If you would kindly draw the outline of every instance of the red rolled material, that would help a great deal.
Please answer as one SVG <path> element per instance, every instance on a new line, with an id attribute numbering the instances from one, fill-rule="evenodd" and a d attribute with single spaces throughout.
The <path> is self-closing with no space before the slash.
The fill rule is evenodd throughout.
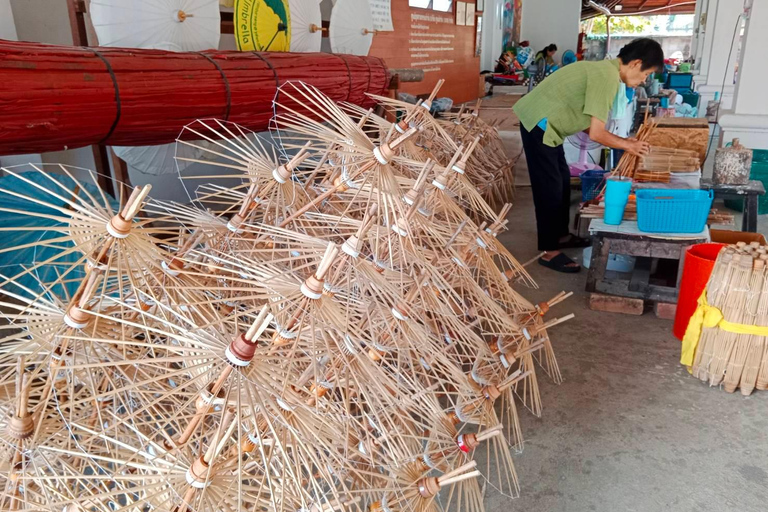
<path id="1" fill-rule="evenodd" d="M 0 88 L 0 154 L 6 155 L 63 150 L 100 143 L 125 146 L 162 144 L 175 141 L 184 126 L 199 118 L 226 119 L 255 131 L 268 130 L 277 87 L 289 81 L 301 81 L 314 86 L 334 100 L 348 102 L 368 108 L 374 104 L 364 93 L 383 94 L 388 87 L 388 71 L 382 59 L 371 57 L 317 53 L 237 52 L 225 51 L 187 52 L 183 53 L 140 49 L 69 47 L 0 40 L 0 74 L 3 84 Z"/>

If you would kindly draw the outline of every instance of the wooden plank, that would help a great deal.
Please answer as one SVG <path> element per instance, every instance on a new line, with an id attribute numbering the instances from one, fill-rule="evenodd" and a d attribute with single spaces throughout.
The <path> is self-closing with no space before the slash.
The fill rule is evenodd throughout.
<path id="1" fill-rule="evenodd" d="M 629 286 L 630 280 L 612 279 L 605 279 L 595 283 L 595 291 L 606 294 L 618 296 L 662 302 L 677 303 L 677 289 L 673 287 L 660 286 L 651 284 L 647 285 L 643 291 L 630 291 Z"/>
<path id="2" fill-rule="evenodd" d="M 112 175 L 118 187 L 116 198 L 125 197 L 127 198 L 130 193 L 131 183 L 126 162 L 117 156 L 111 147 L 109 152 L 112 166 Z"/>
<path id="3" fill-rule="evenodd" d="M 604 278 L 607 267 L 609 252 L 611 243 L 604 238 L 599 236 L 594 236 L 593 239 L 591 259 L 586 281 L 585 290 L 589 292 L 595 291 L 596 287 L 596 283 Z"/>
<path id="4" fill-rule="evenodd" d="M 643 257 L 651 257 L 652 253 L 652 246 L 653 242 L 639 239 L 635 240 L 629 239 L 611 239 L 611 246 L 613 254 L 620 254 Z"/>
<path id="5" fill-rule="evenodd" d="M 651 258 L 645 257 L 640 257 L 636 259 L 635 266 L 632 273 L 628 287 L 630 291 L 646 293 L 650 278 L 651 270 Z"/>
<path id="6" fill-rule="evenodd" d="M 592 310 L 598 311 L 636 315 L 642 315 L 644 310 L 644 301 L 640 299 L 613 296 L 596 293 L 591 293 L 588 300 L 588 307 Z"/>
<path id="7" fill-rule="evenodd" d="M 742 231 L 751 232 L 757 232 L 758 201 L 758 197 L 752 193 L 745 198 L 743 215 L 742 220 Z"/>
<path id="8" fill-rule="evenodd" d="M 114 187 L 109 162 L 109 158 L 106 147 L 103 145 L 95 145 L 91 147 L 94 160 L 95 171 L 97 174 L 97 185 L 107 194 L 117 198 Z"/>
<path id="9" fill-rule="evenodd" d="M 84 0 L 67 0 L 67 5 L 71 31 L 74 46 L 88 46 L 88 38 L 84 15 L 86 11 Z"/>

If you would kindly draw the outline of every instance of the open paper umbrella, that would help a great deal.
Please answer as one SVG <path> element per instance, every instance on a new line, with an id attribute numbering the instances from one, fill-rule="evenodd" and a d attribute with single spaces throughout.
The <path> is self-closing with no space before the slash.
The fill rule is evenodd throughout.
<path id="1" fill-rule="evenodd" d="M 71 266 L 75 264 L 82 256 L 72 250 L 73 242 L 60 240 L 59 231 L 66 221 L 60 217 L 56 207 L 67 207 L 65 197 L 52 195 L 48 190 L 58 194 L 71 190 L 66 194 L 98 202 L 103 209 L 107 201 L 114 210 L 119 206 L 113 199 L 100 193 L 97 187 L 88 183 L 77 182 L 69 176 L 47 172 L 23 172 L 18 176 L 10 175 L 0 178 L 0 231 L 6 231 L 0 238 L 0 250 L 16 247 L 18 249 L 5 253 L 0 268 L 0 276 L 7 278 L 20 275 L 27 269 L 34 267 L 40 262 L 51 260 L 50 264 L 38 266 L 35 271 L 19 277 L 16 281 L 21 287 L 13 286 L 13 292 L 26 296 L 44 291 L 39 283 L 52 283 Z M 51 288 L 51 292 L 61 298 L 73 295 L 85 274 L 85 267 L 73 270 L 66 278 Z M 58 166 L 40 166 L 40 169 L 61 170 Z M 14 166 L 10 168 L 17 171 L 28 166 Z M 67 252 L 59 258 L 54 256 Z M 47 232 L 44 227 L 52 227 Z"/>
<path id="2" fill-rule="evenodd" d="M 127 164 L 145 174 L 156 175 L 170 174 L 184 169 L 191 164 L 181 161 L 175 160 L 176 145 L 174 143 L 151 146 L 113 146 L 112 149 L 118 157 L 124 160 Z M 198 159 L 203 156 L 203 150 L 198 150 L 195 155 Z"/>
<path id="3" fill-rule="evenodd" d="M 91 5 L 91 16 L 101 46 L 119 46 L 180 51 L 199 51 L 218 48 L 220 32 L 220 18 L 217 0 L 176 0 L 125 2 L 118 0 L 92 0 Z M 173 173 L 178 168 L 174 161 L 175 149 L 174 143 L 151 146 L 113 146 L 114 153 L 129 165 L 142 173 L 154 175 Z M 178 162 L 181 169 L 190 164 Z"/>
<path id="4" fill-rule="evenodd" d="M 293 52 L 317 52 L 321 51 L 322 28 L 322 18 L 319 1 L 315 0 L 289 0 L 291 33 L 290 50 Z"/>
<path id="5" fill-rule="evenodd" d="M 371 45 L 374 32 L 372 15 L 368 0 L 338 0 L 332 9 L 330 21 L 330 39 L 332 51 L 336 53 L 359 55 L 367 55 Z"/>
<path id="6" fill-rule="evenodd" d="M 195 51 L 218 48 L 220 35 L 220 21 L 219 4 L 217 0 L 135 0 L 128 2 L 121 0 L 92 0 L 90 4 L 91 17 L 100 45 L 133 48 L 157 48 L 161 44 L 171 44 L 177 46 L 180 51 Z"/>
<path id="7" fill-rule="evenodd" d="M 292 28 L 288 0 L 251 0 L 245 1 L 235 0 L 235 17 L 238 21 L 235 25 L 235 37 L 239 51 L 288 51 L 290 47 Z"/>

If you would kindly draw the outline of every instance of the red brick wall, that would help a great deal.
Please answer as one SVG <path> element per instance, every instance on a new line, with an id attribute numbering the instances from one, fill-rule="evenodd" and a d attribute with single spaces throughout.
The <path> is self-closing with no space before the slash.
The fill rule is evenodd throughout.
<path id="1" fill-rule="evenodd" d="M 446 13 L 409 7 L 408 0 L 390 0 L 394 31 L 390 32 L 380 32 L 375 35 L 369 54 L 383 58 L 389 67 L 411 67 L 428 69 L 439 67 L 440 70 L 425 72 L 424 82 L 403 84 L 401 91 L 413 94 L 429 93 L 440 78 L 446 81 L 438 96 L 452 98 L 455 104 L 478 98 L 479 57 L 475 57 L 475 25 L 458 27 L 455 23 L 455 0 L 454 12 Z M 451 19 L 451 23 L 443 23 L 419 19 L 412 19 L 412 14 Z M 451 60 L 451 63 L 427 64 L 429 62 Z M 435 43 L 419 44 L 415 41 L 440 41 Z M 435 34 L 424 38 L 424 33 Z"/>

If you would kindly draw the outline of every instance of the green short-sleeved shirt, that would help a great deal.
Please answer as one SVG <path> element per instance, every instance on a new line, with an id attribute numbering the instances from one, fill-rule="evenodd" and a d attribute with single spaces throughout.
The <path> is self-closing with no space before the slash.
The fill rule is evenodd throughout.
<path id="1" fill-rule="evenodd" d="M 562 144 L 565 137 L 587 129 L 590 125 L 591 117 L 595 117 L 605 122 L 618 90 L 620 82 L 619 69 L 619 59 L 599 61 L 580 61 L 561 68 L 544 80 L 514 105 L 513 109 L 526 129 L 530 131 L 543 119 L 547 118 L 547 127 L 543 140 L 546 145 L 553 147 Z"/>

